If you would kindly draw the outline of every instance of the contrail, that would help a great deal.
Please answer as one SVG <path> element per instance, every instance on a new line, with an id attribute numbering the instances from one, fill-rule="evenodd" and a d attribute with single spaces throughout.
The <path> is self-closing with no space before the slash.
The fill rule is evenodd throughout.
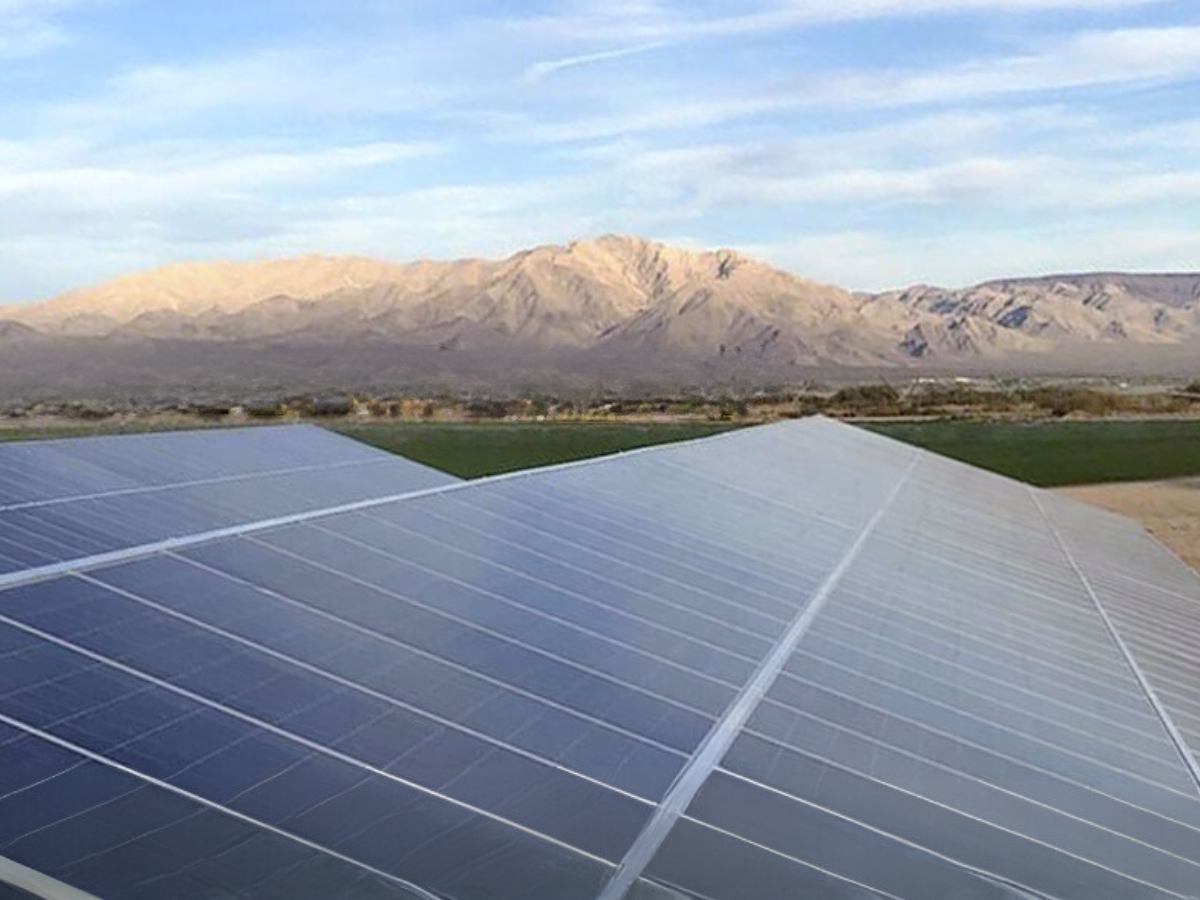
<path id="1" fill-rule="evenodd" d="M 603 61 L 631 56 L 653 51 L 669 45 L 671 41 L 659 41 L 628 47 L 540 62 L 531 65 L 524 71 L 524 81 L 535 82 L 549 75 L 562 70 Z"/>

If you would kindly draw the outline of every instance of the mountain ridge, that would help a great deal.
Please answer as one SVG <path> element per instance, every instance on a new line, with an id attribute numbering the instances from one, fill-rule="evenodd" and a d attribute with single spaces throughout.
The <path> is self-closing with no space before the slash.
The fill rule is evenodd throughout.
<path id="1" fill-rule="evenodd" d="M 358 347 L 393 348 L 403 370 L 414 359 L 435 359 L 438 371 L 490 371 L 512 377 L 543 372 L 611 372 L 651 382 L 668 372 L 702 381 L 729 378 L 776 382 L 802 370 L 836 368 L 990 367 L 996 371 L 1077 358 L 1073 368 L 1113 369 L 1162 348 L 1200 346 L 1200 274 L 1101 272 L 994 279 L 962 289 L 920 285 L 876 293 L 854 293 L 792 274 L 731 249 L 694 251 L 623 234 L 529 248 L 502 259 L 422 260 L 401 263 L 356 256 L 307 256 L 242 263 L 178 263 L 59 295 L 39 303 L 0 307 L 0 346 L 74 346 L 111 369 L 134 357 L 151 358 L 147 345 L 168 342 L 195 345 L 197 361 L 204 346 L 227 345 L 219 357 L 246 357 L 236 368 L 251 382 L 272 371 L 271 353 L 285 347 L 325 347 L 330 354 L 353 354 Z M 352 376 L 356 368 L 342 360 L 338 365 Z"/>

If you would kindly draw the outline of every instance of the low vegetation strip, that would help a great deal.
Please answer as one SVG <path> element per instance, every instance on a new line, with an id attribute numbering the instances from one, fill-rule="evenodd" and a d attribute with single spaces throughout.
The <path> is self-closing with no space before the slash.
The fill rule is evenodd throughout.
<path id="1" fill-rule="evenodd" d="M 1200 475 L 1200 421 L 1158 421 L 1080 422 L 1046 421 L 1028 423 L 964 421 L 871 424 L 873 430 L 969 463 L 1042 486 L 1078 485 L 1117 481 L 1156 480 Z"/>

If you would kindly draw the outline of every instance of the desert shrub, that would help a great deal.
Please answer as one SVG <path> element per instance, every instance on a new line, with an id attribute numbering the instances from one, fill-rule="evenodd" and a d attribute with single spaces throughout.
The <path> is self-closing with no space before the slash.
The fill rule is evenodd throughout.
<path id="1" fill-rule="evenodd" d="M 470 418 L 504 418 L 507 414 L 507 406 L 503 401 L 495 400 L 475 400 L 466 404 L 463 412 Z"/>
<path id="2" fill-rule="evenodd" d="M 718 400 L 716 404 L 715 415 L 710 415 L 711 418 L 715 418 L 721 421 L 727 421 L 745 417 L 748 412 L 748 405 L 744 400 L 726 397 Z"/>
<path id="3" fill-rule="evenodd" d="M 246 415 L 252 418 L 263 419 L 271 419 L 280 417 L 284 414 L 285 410 L 283 406 L 279 404 L 262 404 L 258 405 L 249 405 L 244 408 Z"/>
<path id="4" fill-rule="evenodd" d="M 193 412 L 198 416 L 202 418 L 223 418 L 229 416 L 232 410 L 230 406 L 215 404 L 205 404 L 193 407 Z"/>
<path id="5" fill-rule="evenodd" d="M 373 417 L 378 418 L 393 418 L 400 414 L 402 407 L 402 402 L 388 399 L 378 399 L 374 398 L 365 401 L 360 404 L 360 408 L 365 408 L 368 413 Z"/>
<path id="6" fill-rule="evenodd" d="M 350 415 L 353 410 L 353 403 L 351 399 L 330 398 L 326 399 L 319 399 L 313 402 L 310 414 L 315 417 L 342 417 Z"/>
<path id="7" fill-rule="evenodd" d="M 826 397 L 814 394 L 802 396 L 796 399 L 793 410 L 783 413 L 787 417 L 797 417 L 817 415 L 822 413 L 827 409 L 829 402 Z"/>
<path id="8" fill-rule="evenodd" d="M 75 418 L 87 421 L 97 421 L 109 418 L 114 414 L 111 410 L 99 408 L 81 408 L 74 412 Z"/>
<path id="9" fill-rule="evenodd" d="M 890 385 L 883 384 L 849 386 L 839 389 L 830 400 L 830 406 L 839 410 L 862 415 L 886 416 L 903 414 L 908 411 L 898 391 Z"/>
<path id="10" fill-rule="evenodd" d="M 775 407 L 787 405 L 792 401 L 793 397 L 776 391 L 764 391 L 747 398 L 746 403 L 752 407 Z"/>
<path id="11" fill-rule="evenodd" d="M 850 385 L 840 389 L 834 394 L 832 401 L 835 405 L 849 407 L 871 407 L 883 405 L 897 405 L 900 400 L 899 392 L 890 385 L 886 384 Z"/>
<path id="12" fill-rule="evenodd" d="M 1006 391 L 996 390 L 986 390 L 964 385 L 934 385 L 920 388 L 911 392 L 905 399 L 908 405 L 917 413 L 934 412 L 954 407 L 994 412 L 1011 409 L 1015 402 L 1012 394 Z"/>
<path id="13" fill-rule="evenodd" d="M 1051 385 L 1017 391 L 1017 397 L 1024 402 L 1046 411 L 1058 418 L 1074 412 L 1097 415 L 1121 411 L 1141 411 L 1144 401 L 1136 397 L 1119 395 L 1109 392 L 1085 388 Z"/>

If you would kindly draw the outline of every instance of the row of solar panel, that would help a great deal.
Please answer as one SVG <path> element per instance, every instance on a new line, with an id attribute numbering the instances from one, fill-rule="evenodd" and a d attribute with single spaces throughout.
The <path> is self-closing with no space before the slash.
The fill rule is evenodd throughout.
<path id="1" fill-rule="evenodd" d="M 1137 663 L 1190 748 L 1200 747 L 1200 580 L 1162 546 L 1150 540 L 1130 542 L 1121 522 L 1089 523 L 1075 506 L 1050 496 L 1045 501 L 1051 517 L 1058 523 L 1065 543 L 1085 579 L 1135 657 Z"/>
<path id="2" fill-rule="evenodd" d="M 0 446 L 0 576 L 196 533 L 453 483 L 448 475 L 308 426 L 194 434 L 172 434 Z M 201 438 L 205 452 L 183 452 Z"/>
<path id="3" fill-rule="evenodd" d="M 354 624 L 372 629 L 337 656 L 363 668 L 333 670 L 347 682 L 364 683 L 390 700 L 403 689 L 414 695 L 411 699 L 460 727 L 427 746 L 419 759 L 407 762 L 403 750 L 408 739 L 422 740 L 425 729 L 415 727 L 411 716 L 395 719 L 381 744 L 401 758 L 370 761 L 377 765 L 400 766 L 406 777 L 422 777 L 421 759 L 452 761 L 460 758 L 449 750 L 465 741 L 461 726 L 487 728 L 492 742 L 512 731 L 515 741 L 535 744 L 541 754 L 563 747 L 549 762 L 580 766 L 596 777 L 654 798 L 660 796 L 684 758 L 753 666 L 755 656 L 768 647 L 782 615 L 793 613 L 764 593 L 757 601 L 765 610 L 747 621 L 755 625 L 731 632 L 722 625 L 736 609 L 715 595 L 708 595 L 664 574 L 658 587 L 664 597 L 655 597 L 644 585 L 630 584 L 623 597 L 614 594 L 611 573 L 612 561 L 597 551 L 580 547 L 562 563 L 524 551 L 525 575 L 507 566 L 507 557 L 488 564 L 494 584 L 486 590 L 491 597 L 507 578 L 522 605 L 509 604 L 504 618 L 480 604 L 481 591 L 448 590 L 473 568 L 469 544 L 450 555 L 437 549 L 454 530 L 427 528 L 439 521 L 428 516 L 409 540 L 427 575 L 395 562 L 384 584 L 398 584 L 416 592 L 420 602 L 422 582 L 434 583 L 438 589 L 427 592 L 449 608 L 458 619 L 478 609 L 492 618 L 473 631 L 459 627 L 440 640 L 435 629 L 414 630 L 421 618 L 397 618 L 395 597 L 380 597 L 364 590 L 362 604 L 347 604 L 347 584 L 334 585 L 306 566 L 291 570 L 284 559 L 265 560 L 247 541 L 195 550 L 205 564 L 220 563 L 240 574 L 259 572 L 286 578 L 288 585 L 270 584 L 272 590 L 283 588 L 311 603 L 335 604 L 339 616 L 354 608 L 374 617 L 355 620 Z M 111 606 L 88 597 L 72 598 L 61 586 L 40 585 L 8 593 L 19 608 L 39 610 L 35 617 L 22 623 L 47 636 L 46 625 L 69 622 L 71 630 L 54 632 L 56 637 L 108 659 L 136 660 L 140 671 L 168 675 L 172 670 L 156 671 L 149 659 L 176 666 L 180 660 L 202 658 L 213 662 L 183 684 L 212 691 L 218 676 L 238 684 L 266 685 L 258 695 L 262 714 L 278 715 L 278 704 L 287 702 L 280 685 L 260 671 L 239 669 L 235 661 L 206 645 L 188 652 L 182 644 L 165 643 Z M 614 862 L 636 833 L 650 807 L 608 790 L 614 799 L 603 801 L 585 795 L 565 808 L 588 810 L 592 815 L 565 836 Z M 526 641 L 542 636 L 544 640 L 571 640 L 562 649 L 576 656 L 585 637 L 596 649 L 588 658 L 634 680 L 644 669 L 648 686 L 619 684 L 615 676 L 557 662 L 551 654 L 526 651 L 513 639 L 501 644 L 492 633 L 497 626 Z M 375 633 L 399 635 L 427 652 L 410 655 L 432 672 L 406 672 L 396 646 L 370 656 Z M 349 557 L 337 561 L 343 572 L 382 572 L 386 557 L 378 556 L 372 569 L 366 550 L 346 543 Z M 29 705 L 15 710 L 27 717 L 36 709 L 65 713 L 33 686 L 15 693 Z M 170 586 L 170 578 L 156 597 L 185 597 L 189 613 L 200 607 L 195 582 Z M 258 637 L 276 642 L 292 636 L 277 613 L 262 617 Z M 312 646 L 324 650 L 320 661 L 330 666 L 328 654 L 342 647 L 327 619 L 320 633 L 310 638 Z M 530 798 L 528 815 L 542 815 L 559 804 L 531 802 L 539 797 L 563 797 L 562 786 L 550 778 L 542 792 Z M 480 785 L 513 783 L 511 776 L 498 777 L 494 761 L 476 764 Z M 548 611 L 562 618 L 564 598 L 576 599 L 574 616 L 588 628 L 567 632 L 569 618 L 558 624 Z M 267 539 L 295 533 L 309 541 L 292 549 L 312 558 L 314 529 L 289 529 Z M 484 742 L 486 760 L 524 760 L 508 748 Z M 224 586 L 213 594 L 245 616 L 246 600 Z M 460 799 L 474 803 L 484 799 L 469 795 L 471 783 L 441 774 L 451 790 L 467 792 Z M 14 655 L 14 671 L 36 674 L 40 669 L 20 653 Z M 223 561 L 206 555 L 237 546 L 244 558 Z M 131 569 L 163 566 L 157 560 L 98 573 L 103 578 Z M 346 518 L 368 535 L 380 526 L 359 516 Z M 355 730 L 353 723 L 342 721 L 332 734 L 315 735 L 323 741 Z M 669 667 L 649 651 L 670 661 L 672 644 L 681 659 L 698 667 L 694 671 L 681 662 Z M 545 576 L 567 580 L 571 593 L 551 588 Z M 51 593 L 58 602 L 24 599 L 22 593 Z M 97 629 L 84 610 L 97 611 L 109 627 Z M 628 827 L 615 828 L 614 802 L 623 812 Z M 698 582 L 697 569 L 683 568 L 673 574 Z M 567 826 L 533 821 L 555 835 Z M 596 793 L 588 780 L 575 778 L 577 789 Z M 118 708 L 107 704 L 106 720 L 121 719 Z M 710 607 L 710 613 L 692 613 L 688 602 Z M 67 663 L 58 657 L 48 668 L 61 673 Z M 351 709 L 340 696 L 331 704 L 341 712 Z M 381 715 L 374 707 L 362 711 L 368 722 Z M 378 676 L 370 669 L 370 662 L 384 663 Z M 434 580 L 434 565 L 450 578 Z M 523 555 L 514 541 L 509 552 L 515 557 Z M 633 641 L 623 651 L 617 636 Z M 587 841 L 604 840 L 605 847 L 590 847 Z M 508 812 L 498 798 L 494 813 Z M 483 672 L 484 680 L 466 671 L 467 667 Z M 196 748 L 198 741 L 189 735 L 185 746 Z M 605 604 L 613 608 L 610 614 L 597 616 Z M 476 717 L 466 715 L 473 705 L 481 711 Z M 92 684 L 90 670 L 78 680 Z M 445 630 L 451 620 L 433 621 Z M 300 691 L 311 699 L 311 684 Z M 397 540 L 405 534 L 395 527 L 393 534 Z M 567 887 L 560 883 L 551 888 L 552 893 Z M 629 668 L 631 662 L 641 663 L 642 670 Z M 666 695 L 652 694 L 651 689 L 671 692 Z M 709 565 L 701 556 L 693 564 Z M 474 686 L 482 680 L 486 694 Z M 429 689 L 445 682 L 446 690 Z M 107 744 L 97 749 L 112 753 Z"/>
<path id="4" fill-rule="evenodd" d="M 90 495 L 123 491 L 141 491 L 189 483 L 252 476 L 283 470 L 306 469 L 371 462 L 382 457 L 372 449 L 310 425 L 241 429 L 214 429 L 204 432 L 187 431 L 0 444 L 0 507 L 44 503 Z"/>
<path id="5" fill-rule="evenodd" d="M 103 758 L 151 779 L 170 803 L 214 804 L 372 867 L 358 878 L 398 878 L 448 897 L 593 897 L 641 834 L 656 804 L 909 467 L 912 450 L 824 423 L 804 423 L 468 487 L 0 592 L 0 715 L 91 773 Z M 872 533 L 762 704 L 650 862 L 634 896 L 675 889 L 697 896 L 1010 896 L 1013 884 L 1057 896 L 1132 896 L 1197 889 L 1200 804 L 1186 769 L 1029 492 L 1009 482 L 926 457 Z M 0 819 L 18 823 L 0 835 L 0 853 L 107 895 L 164 828 L 148 813 L 141 832 L 105 834 L 106 799 L 59 823 L 42 797 L 79 793 L 62 768 L 0 791 Z M 229 885 L 242 876 L 217 853 L 202 870 L 166 867 Z M 102 837 L 77 859 L 60 849 L 68 827 Z M 206 818 L 252 825 L 200 804 Z M 0 743 L 0 765 L 20 753 Z"/>
<path id="6" fill-rule="evenodd" d="M 7 764 L 0 771 L 4 815 L 0 820 L 0 841 L 40 870 L 56 872 L 68 882 L 84 884 L 98 896 L 163 897 L 211 896 L 215 890 L 230 896 L 258 895 L 303 898 L 343 896 L 415 899 L 424 895 L 316 848 L 147 782 L 143 778 L 0 722 L 0 742 Z"/>

